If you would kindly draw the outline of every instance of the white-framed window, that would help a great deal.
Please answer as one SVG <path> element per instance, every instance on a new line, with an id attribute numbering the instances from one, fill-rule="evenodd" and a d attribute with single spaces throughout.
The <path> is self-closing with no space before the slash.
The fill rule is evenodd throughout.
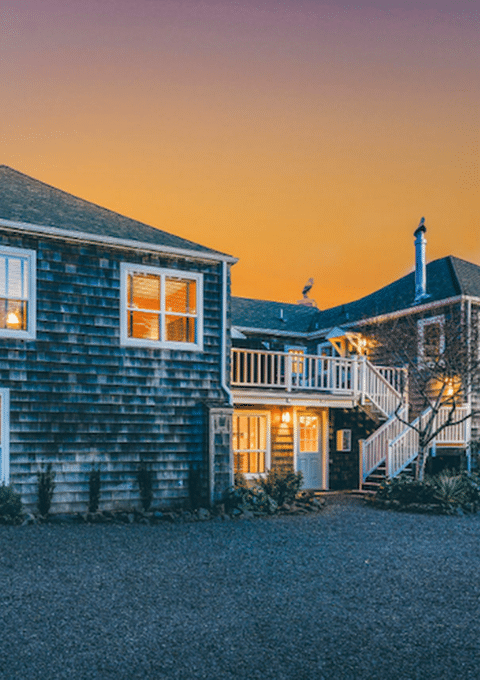
<path id="1" fill-rule="evenodd" d="M 19 249 L 4 246 L 0 246 L 0 337 L 9 337 L 27 339 L 34 339 L 36 334 L 36 254 L 34 250 Z"/>
<path id="2" fill-rule="evenodd" d="M 285 351 L 292 357 L 291 366 L 291 370 L 292 374 L 296 375 L 300 375 L 304 373 L 305 365 L 304 358 L 303 358 L 306 352 L 306 348 L 304 346 L 296 345 L 285 345 Z"/>
<path id="3" fill-rule="evenodd" d="M 340 357 L 340 354 L 336 347 L 329 341 L 325 341 L 317 345 L 317 353 L 319 356 L 336 357 Z"/>
<path id="4" fill-rule="evenodd" d="M 243 474 L 247 477 L 265 474 L 270 466 L 270 416 L 269 412 L 236 411 L 233 416 L 233 441 L 234 471 Z"/>
<path id="5" fill-rule="evenodd" d="M 336 443 L 336 450 L 340 452 L 350 452 L 352 443 L 352 433 L 351 429 L 341 429 L 337 430 Z"/>
<path id="6" fill-rule="evenodd" d="M 121 263 L 121 343 L 125 345 L 190 350 L 203 350 L 203 274 L 149 266 Z"/>
<path id="7" fill-rule="evenodd" d="M 432 317 L 418 320 L 417 324 L 418 330 L 418 358 L 420 363 L 427 364 L 430 362 L 437 362 L 440 357 L 443 353 L 445 349 L 445 319 L 444 314 Z"/>

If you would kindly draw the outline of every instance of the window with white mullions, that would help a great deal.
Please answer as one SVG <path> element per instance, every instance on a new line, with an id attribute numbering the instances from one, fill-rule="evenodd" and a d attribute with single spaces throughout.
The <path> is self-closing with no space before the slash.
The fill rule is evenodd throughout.
<path id="1" fill-rule="evenodd" d="M 35 251 L 24 250 L 5 247 L 0 247 L 0 335 L 4 336 L 24 338 L 35 338 Z"/>
<path id="2" fill-rule="evenodd" d="M 202 349 L 202 274 L 179 272 L 140 265 L 122 264 L 121 273 L 122 300 L 121 305 L 121 333 L 122 343 L 146 346 L 154 344 L 161 347 L 185 349 Z"/>
<path id="3" fill-rule="evenodd" d="M 269 438 L 268 434 L 269 428 L 267 414 L 251 413 L 234 414 L 233 421 L 233 441 L 234 463 L 235 472 L 247 475 L 263 474 L 267 471 L 269 463 Z"/>
<path id="4" fill-rule="evenodd" d="M 196 285 L 196 281 L 189 279 L 177 279 L 166 277 L 165 284 L 166 289 L 165 293 L 166 309 L 166 341 L 195 342 L 196 333 L 197 300 Z"/>

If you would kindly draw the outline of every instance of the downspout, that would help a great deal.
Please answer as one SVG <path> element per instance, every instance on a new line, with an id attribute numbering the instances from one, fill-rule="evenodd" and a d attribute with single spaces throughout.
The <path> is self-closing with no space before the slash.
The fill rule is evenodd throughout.
<path id="1" fill-rule="evenodd" d="M 471 330 L 472 310 L 471 301 L 469 298 L 466 303 L 467 305 L 467 317 L 466 321 L 467 335 L 467 351 L 468 373 L 467 400 L 467 405 L 471 414 L 472 408 L 472 386 L 471 363 L 472 359 L 471 354 Z M 465 425 L 466 431 L 470 433 L 470 441 L 469 439 L 466 452 L 467 466 L 467 471 L 471 473 L 471 436 L 472 424 L 471 422 L 472 416 L 470 416 L 470 422 L 466 421 Z"/>
<path id="2" fill-rule="evenodd" d="M 227 334 L 227 323 L 228 289 L 228 263 L 223 260 L 222 267 L 222 321 L 221 344 L 221 360 L 220 364 L 221 378 L 221 386 L 228 399 L 228 403 L 231 407 L 233 404 L 233 398 L 227 377 L 227 351 L 228 347 Z"/>

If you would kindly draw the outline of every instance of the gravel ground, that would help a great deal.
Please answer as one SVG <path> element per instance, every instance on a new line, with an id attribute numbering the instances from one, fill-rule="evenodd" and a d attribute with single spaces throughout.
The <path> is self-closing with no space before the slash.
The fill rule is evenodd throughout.
<path id="1" fill-rule="evenodd" d="M 0 527 L 0 678 L 29 680 L 218 679 L 278 680 L 365 679 L 459 680 L 480 677 L 480 542 L 480 516 L 456 517 L 401 514 L 366 507 L 358 500 L 342 496 L 330 500 L 323 512 L 306 516 L 183 524 L 139 525 L 96 525 Z"/>

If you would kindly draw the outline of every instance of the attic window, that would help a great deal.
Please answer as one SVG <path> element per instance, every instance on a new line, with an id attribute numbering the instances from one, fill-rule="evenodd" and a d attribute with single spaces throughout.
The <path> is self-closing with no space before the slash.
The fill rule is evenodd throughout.
<path id="1" fill-rule="evenodd" d="M 36 312 L 35 291 L 36 257 L 35 251 L 4 247 L 0 247 L 0 336 L 30 339 L 35 338 L 35 316 Z"/>
<path id="2" fill-rule="evenodd" d="M 121 330 L 122 344 L 145 346 L 155 346 L 176 349 L 202 350 L 202 275 L 139 265 L 122 264 L 121 273 Z"/>

